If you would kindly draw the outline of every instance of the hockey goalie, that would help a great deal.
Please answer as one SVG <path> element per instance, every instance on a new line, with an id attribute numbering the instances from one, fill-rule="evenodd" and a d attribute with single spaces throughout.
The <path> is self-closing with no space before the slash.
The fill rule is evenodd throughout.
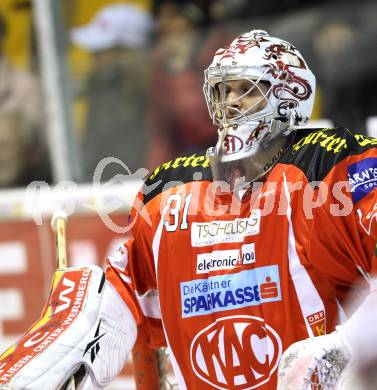
<path id="1" fill-rule="evenodd" d="M 257 29 L 239 36 L 228 46 L 218 50 L 205 73 L 204 92 L 211 118 L 218 128 L 218 143 L 203 153 L 192 153 L 167 162 L 151 173 L 137 197 L 131 214 L 132 236 L 108 261 L 105 273 L 94 267 L 58 270 L 55 275 L 50 296 L 41 319 L 12 347 L 0 357 L 0 383 L 5 389 L 65 389 L 73 378 L 77 389 L 99 389 L 107 385 L 122 368 L 135 342 L 138 328 L 143 331 L 137 342 L 155 348 L 169 346 L 174 372 L 180 389 L 261 389 L 339 389 L 350 367 L 367 366 L 377 360 L 377 327 L 368 325 L 377 323 L 376 268 L 377 164 L 376 139 L 355 134 L 344 128 L 314 129 L 305 127 L 311 114 L 315 91 L 315 78 L 299 51 L 291 44 Z M 348 298 L 358 296 L 357 307 L 347 307 Z"/>

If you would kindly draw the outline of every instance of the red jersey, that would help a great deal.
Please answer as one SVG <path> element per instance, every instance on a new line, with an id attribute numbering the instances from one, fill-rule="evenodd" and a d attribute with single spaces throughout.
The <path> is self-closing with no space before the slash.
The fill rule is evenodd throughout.
<path id="1" fill-rule="evenodd" d="M 344 314 L 342 306 L 347 293 L 366 286 L 363 277 L 376 272 L 377 158 L 375 139 L 351 133 L 344 128 L 332 129 L 300 130 L 263 183 L 253 183 L 251 189 L 233 194 L 225 191 L 226 183 L 213 183 L 208 160 L 204 155 L 192 155 L 178 158 L 160 166 L 150 175 L 136 201 L 132 212 L 133 236 L 108 262 L 107 276 L 127 303 L 143 330 L 143 341 L 155 348 L 166 344 L 170 347 L 175 374 L 181 389 L 276 389 L 277 367 L 283 351 L 292 343 L 298 340 L 331 332 Z"/>

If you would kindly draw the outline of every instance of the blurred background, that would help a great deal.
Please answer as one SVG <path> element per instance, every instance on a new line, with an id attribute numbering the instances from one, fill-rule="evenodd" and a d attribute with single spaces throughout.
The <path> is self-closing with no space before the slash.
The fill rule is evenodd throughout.
<path id="1" fill-rule="evenodd" d="M 375 1 L 361 0 L 355 8 L 354 2 L 345 0 L 310 1 L 284 0 L 254 3 L 246 0 L 143 0 L 135 1 L 79 0 L 54 1 L 42 0 L 2 0 L 0 6 L 0 188 L 22 187 L 34 180 L 43 180 L 49 183 L 71 180 L 81 183 L 91 183 L 97 163 L 103 158 L 111 156 L 122 160 L 132 172 L 141 167 L 151 169 L 181 153 L 202 150 L 215 142 L 216 132 L 209 120 L 202 92 L 203 70 L 210 62 L 215 50 L 240 33 L 255 28 L 262 28 L 295 44 L 301 51 L 318 79 L 317 97 L 313 117 L 313 121 L 322 120 L 364 134 L 374 134 L 377 111 L 377 53 L 375 49 L 377 5 Z M 121 171 L 119 164 L 108 164 L 103 172 L 102 181 L 108 180 Z"/>
<path id="2" fill-rule="evenodd" d="M 237 34 L 254 29 L 263 29 L 296 45 L 317 77 L 317 95 L 311 125 L 342 126 L 361 134 L 377 136 L 377 2 L 370 0 L 310 0 L 274 0 L 254 2 L 246 0 L 157 0 L 121 1 L 95 0 L 1 0 L 0 5 L 0 350 L 4 350 L 38 317 L 47 294 L 54 267 L 53 237 L 49 227 L 49 219 L 54 209 L 69 205 L 71 217 L 68 228 L 69 254 L 72 265 L 93 263 L 103 265 L 103 259 L 126 236 L 111 230 L 88 205 L 102 207 L 126 192 L 131 198 L 140 184 L 133 175 L 141 166 L 149 170 L 179 154 L 200 151 L 215 143 L 216 131 L 209 119 L 202 91 L 203 71 L 209 64 L 216 49 L 230 42 Z M 108 184 L 106 192 L 89 186 L 99 161 L 107 157 L 118 159 L 104 165 L 95 181 Z M 124 202 L 111 210 L 115 221 L 126 227 L 129 204 Z M 25 186 L 34 181 L 40 181 L 33 194 L 42 194 L 38 199 L 25 196 Z M 132 381 L 124 378 L 120 385 L 114 384 L 112 388 L 133 388 Z M 36 209 L 42 219 L 36 224 Z"/>

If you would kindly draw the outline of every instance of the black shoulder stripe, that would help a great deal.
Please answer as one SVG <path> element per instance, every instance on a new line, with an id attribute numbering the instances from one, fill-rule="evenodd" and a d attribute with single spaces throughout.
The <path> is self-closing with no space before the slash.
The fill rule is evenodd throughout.
<path id="1" fill-rule="evenodd" d="M 377 147 L 377 139 L 351 133 L 348 129 L 337 127 L 339 128 L 319 129 L 310 129 L 298 130 L 291 144 L 280 161 L 282 163 L 295 165 L 304 172 L 309 182 L 314 181 L 321 181 L 335 165 L 348 156 L 353 155 L 360 154 L 369 149 Z"/>
<path id="2" fill-rule="evenodd" d="M 178 157 L 161 165 L 152 172 L 146 180 L 143 188 L 144 200 L 144 204 L 146 204 L 156 196 L 167 189 L 172 188 L 181 184 L 193 181 L 203 181 L 212 180 L 212 176 L 208 158 L 206 157 L 205 153 L 194 153 L 189 155 Z"/>

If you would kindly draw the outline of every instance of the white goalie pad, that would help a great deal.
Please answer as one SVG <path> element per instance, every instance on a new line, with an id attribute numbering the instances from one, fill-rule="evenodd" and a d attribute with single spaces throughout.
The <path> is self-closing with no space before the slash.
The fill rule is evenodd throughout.
<path id="1" fill-rule="evenodd" d="M 122 369 L 132 348 L 136 338 L 136 323 L 128 308 L 111 284 L 106 281 L 103 271 L 97 265 L 83 268 L 69 268 L 55 272 L 49 299 L 44 309 L 40 320 L 36 323 L 11 347 L 0 356 L 0 388 L 16 390 L 55 390 L 63 388 L 71 376 L 79 370 L 82 379 L 76 389 L 99 389 L 107 385 Z"/>

